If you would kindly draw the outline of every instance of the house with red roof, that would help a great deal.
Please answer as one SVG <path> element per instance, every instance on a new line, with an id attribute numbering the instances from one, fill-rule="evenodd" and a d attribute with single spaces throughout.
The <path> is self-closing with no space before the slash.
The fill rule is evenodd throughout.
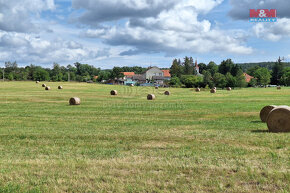
<path id="1" fill-rule="evenodd" d="M 162 85 L 164 84 L 164 80 L 170 80 L 171 76 L 170 71 L 169 69 L 163 70 L 159 69 L 159 68 L 154 66 L 154 67 L 147 68 L 149 69 L 144 73 L 142 74 L 136 74 L 133 72 L 121 72 L 124 76 L 124 77 L 120 79 L 121 84 L 128 85 L 134 84 L 135 85 L 136 83 L 143 84 L 152 83 Z"/>
<path id="2" fill-rule="evenodd" d="M 126 78 L 133 78 L 131 77 L 135 75 L 135 72 L 121 72 L 124 76 Z"/>
<path id="3" fill-rule="evenodd" d="M 162 70 L 163 74 L 163 76 L 167 78 L 171 78 L 170 70 Z"/>
<path id="4" fill-rule="evenodd" d="M 255 77 L 251 76 L 246 73 L 244 73 L 245 79 L 248 84 L 251 80 L 252 79 Z"/>

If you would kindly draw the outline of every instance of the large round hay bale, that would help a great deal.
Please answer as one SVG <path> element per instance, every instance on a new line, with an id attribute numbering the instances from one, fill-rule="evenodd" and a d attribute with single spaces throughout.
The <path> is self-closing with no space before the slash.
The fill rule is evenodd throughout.
<path id="1" fill-rule="evenodd" d="M 42 84 L 42 87 L 46 87 L 46 84 Z"/>
<path id="2" fill-rule="evenodd" d="M 58 86 L 58 89 L 63 89 L 63 87 L 62 86 Z"/>
<path id="3" fill-rule="evenodd" d="M 131 87 L 134 87 L 134 84 L 130 84 Z"/>
<path id="4" fill-rule="evenodd" d="M 80 101 L 81 103 L 80 98 L 76 97 L 72 97 L 74 98 L 70 98 L 69 103 L 71 105 L 80 105 Z"/>
<path id="5" fill-rule="evenodd" d="M 195 90 L 196 92 L 200 92 L 202 90 L 200 88 L 196 88 Z"/>
<path id="6" fill-rule="evenodd" d="M 263 107 L 260 112 L 260 118 L 262 122 L 266 122 L 267 120 L 267 118 L 270 112 L 276 107 L 278 106 L 273 105 L 269 105 L 264 107 Z"/>
<path id="7" fill-rule="evenodd" d="M 216 93 L 217 92 L 216 89 L 211 89 L 210 92 L 212 93 Z"/>
<path id="8" fill-rule="evenodd" d="M 47 87 L 46 85 L 45 90 L 51 90 L 51 89 L 48 85 Z"/>
<path id="9" fill-rule="evenodd" d="M 269 113 L 267 120 L 267 125 L 270 133 L 271 132 L 290 132 L 290 107 L 286 106 L 279 106 L 275 108 Z"/>
<path id="10" fill-rule="evenodd" d="M 165 91 L 164 94 L 166 95 L 170 95 L 170 92 L 169 91 Z"/>
<path id="11" fill-rule="evenodd" d="M 118 94 L 117 90 L 113 90 L 109 93 L 112 95 L 117 95 Z"/>
<path id="12" fill-rule="evenodd" d="M 227 87 L 227 91 L 231 91 L 233 89 L 231 87 Z"/>
<path id="13" fill-rule="evenodd" d="M 36 83 L 39 83 L 39 81 L 36 81 Z"/>
<path id="14" fill-rule="evenodd" d="M 281 86 L 277 86 L 277 89 L 280 90 L 281 90 Z"/>
<path id="15" fill-rule="evenodd" d="M 155 95 L 153 94 L 148 94 L 147 96 L 147 100 L 155 100 Z"/>

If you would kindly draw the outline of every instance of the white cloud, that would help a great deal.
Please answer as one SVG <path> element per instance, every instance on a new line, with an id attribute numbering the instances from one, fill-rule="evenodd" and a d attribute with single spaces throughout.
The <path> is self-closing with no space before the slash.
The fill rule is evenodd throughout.
<path id="1" fill-rule="evenodd" d="M 90 29 L 85 32 L 86 36 L 92 38 L 92 37 L 104 39 L 106 43 L 115 46 L 119 46 L 124 45 L 133 47 L 120 55 L 132 55 L 140 53 L 156 53 L 163 52 L 169 55 L 176 55 L 183 52 L 197 53 L 224 52 L 238 54 L 249 54 L 253 52 L 252 48 L 243 45 L 246 38 L 241 36 L 237 37 L 232 36 L 229 32 L 216 29 L 212 29 L 211 24 L 208 20 L 198 20 L 198 15 L 201 13 L 206 13 L 222 2 L 222 0 L 215 1 L 211 0 L 200 1 L 194 0 L 184 0 L 179 2 L 169 9 L 165 9 L 155 16 L 140 18 L 129 18 L 129 21 L 123 26 L 107 26 L 103 28 L 99 28 L 94 30 Z"/>
<path id="2" fill-rule="evenodd" d="M 56 38 L 51 41 L 51 40 L 42 39 L 41 37 L 35 37 L 32 35 L 22 33 L 12 32 L 5 32 L 1 31 L 0 34 L 0 61 L 5 61 L 14 60 L 19 61 L 22 63 L 47 64 L 54 62 L 65 63 L 69 62 L 82 61 L 97 59 L 100 57 L 107 56 L 109 55 L 110 50 L 106 49 L 101 49 L 85 48 L 81 43 L 70 40 L 68 41 L 64 40 L 61 38 Z"/>
<path id="3" fill-rule="evenodd" d="M 279 18 L 277 22 L 271 23 L 260 23 L 256 24 L 253 28 L 253 30 L 257 37 L 260 38 L 271 41 L 277 41 L 285 37 L 285 38 L 290 37 L 290 19 L 286 18 Z"/>
<path id="4" fill-rule="evenodd" d="M 55 9 L 54 0 L 1 0 L 0 3 L 0 30 L 8 31 L 25 32 L 34 32 L 40 30 L 40 27 L 31 21 L 33 19 L 30 17 L 39 15 L 42 11 Z"/>

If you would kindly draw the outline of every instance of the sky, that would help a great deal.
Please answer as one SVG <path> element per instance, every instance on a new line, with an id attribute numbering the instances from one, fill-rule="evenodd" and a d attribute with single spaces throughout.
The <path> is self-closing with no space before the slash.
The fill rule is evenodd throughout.
<path id="1" fill-rule="evenodd" d="M 5 61 L 17 61 L 20 67 L 33 64 L 51 68 L 54 62 L 64 66 L 77 62 L 89 64 L 106 70 L 115 66 L 149 66 L 170 67 L 173 59 L 191 56 L 199 62 L 208 63 L 212 60 L 218 64 L 223 60 L 230 58 L 236 63 L 251 62 L 276 61 L 279 56 L 285 57 L 286 61 L 290 62 L 290 0 L 284 0 L 20 0 L 0 0 L 0 66 L 4 66 Z M 249 22 L 249 9 L 277 9 L 278 22 L 270 23 L 257 23 Z"/>

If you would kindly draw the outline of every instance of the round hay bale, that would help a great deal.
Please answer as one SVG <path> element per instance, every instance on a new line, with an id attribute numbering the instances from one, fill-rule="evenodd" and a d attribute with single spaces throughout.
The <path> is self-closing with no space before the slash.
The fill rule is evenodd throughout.
<path id="1" fill-rule="evenodd" d="M 270 106 L 266 106 L 261 109 L 260 114 L 260 118 L 262 122 L 266 122 L 267 120 L 267 118 L 269 114 L 273 109 L 277 107 L 278 106 L 272 105 L 268 105 Z"/>
<path id="2" fill-rule="evenodd" d="M 45 90 L 51 90 L 51 89 L 48 85 L 47 87 L 46 85 Z"/>
<path id="3" fill-rule="evenodd" d="M 274 133 L 281 132 L 290 132 L 290 107 L 286 106 L 279 106 L 275 108 L 269 113 L 267 120 L 267 127 L 268 125 L 269 132 L 276 132 Z"/>
<path id="4" fill-rule="evenodd" d="M 62 86 L 58 86 L 58 89 L 63 89 L 63 87 Z"/>
<path id="5" fill-rule="evenodd" d="M 46 84 L 42 84 L 42 87 L 46 87 Z"/>
<path id="6" fill-rule="evenodd" d="M 112 95 L 117 95 L 118 94 L 117 90 L 113 90 L 109 93 Z"/>
<path id="7" fill-rule="evenodd" d="M 39 83 L 39 81 L 36 81 L 36 83 Z"/>
<path id="8" fill-rule="evenodd" d="M 155 85 L 155 89 L 158 89 L 160 87 L 156 86 Z"/>
<path id="9" fill-rule="evenodd" d="M 212 93 L 216 93 L 217 92 L 216 89 L 211 89 L 210 92 Z"/>
<path id="10" fill-rule="evenodd" d="M 134 84 L 130 84 L 131 87 L 134 87 Z"/>
<path id="11" fill-rule="evenodd" d="M 281 86 L 277 86 L 277 90 L 281 90 Z"/>
<path id="12" fill-rule="evenodd" d="M 200 88 L 196 88 L 195 90 L 196 92 L 200 92 L 202 90 Z"/>
<path id="13" fill-rule="evenodd" d="M 170 92 L 169 91 L 165 91 L 164 94 L 166 95 L 170 95 Z"/>
<path id="14" fill-rule="evenodd" d="M 231 91 L 233 89 L 231 87 L 227 87 L 227 91 Z"/>
<path id="15" fill-rule="evenodd" d="M 80 101 L 81 103 L 80 98 L 76 97 L 72 97 L 74 98 L 70 98 L 69 103 L 71 105 L 80 105 Z"/>
<path id="16" fill-rule="evenodd" d="M 147 96 L 147 100 L 155 100 L 155 95 L 153 94 L 148 94 Z"/>

